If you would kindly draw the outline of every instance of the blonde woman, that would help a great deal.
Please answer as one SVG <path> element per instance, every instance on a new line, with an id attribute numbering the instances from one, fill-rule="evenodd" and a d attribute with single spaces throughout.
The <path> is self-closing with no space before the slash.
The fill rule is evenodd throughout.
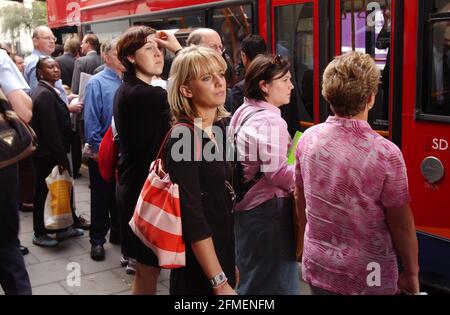
<path id="1" fill-rule="evenodd" d="M 233 287 L 235 283 L 235 264 L 232 207 L 232 195 L 227 182 L 230 182 L 231 171 L 225 159 L 224 141 L 225 129 L 224 118 L 229 116 L 224 107 L 226 92 L 225 70 L 226 65 L 222 57 L 212 49 L 203 47 L 188 47 L 179 52 L 172 65 L 170 74 L 168 95 L 171 112 L 176 123 L 183 122 L 194 125 L 195 120 L 197 125 L 192 130 L 183 126 L 175 126 L 165 149 L 166 165 L 172 181 L 179 184 L 183 235 L 186 245 L 186 267 L 179 269 L 171 270 L 170 287 L 170 294 L 235 294 Z M 207 158 L 207 154 L 214 155 L 214 159 Z M 197 155 L 199 145 L 202 155 Z"/>

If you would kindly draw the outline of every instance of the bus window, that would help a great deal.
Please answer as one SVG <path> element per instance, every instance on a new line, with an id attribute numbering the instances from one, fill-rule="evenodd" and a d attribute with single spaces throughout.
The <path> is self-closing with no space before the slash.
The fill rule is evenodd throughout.
<path id="1" fill-rule="evenodd" d="M 247 35 L 252 34 L 253 28 L 252 6 L 249 4 L 247 5 L 240 5 L 214 8 L 212 14 L 212 28 L 216 30 L 221 36 L 225 51 L 224 56 L 228 64 L 235 70 L 231 79 L 231 85 L 237 82 L 238 78 L 235 75 L 241 62 L 240 57 L 240 52 L 239 47 L 242 40 Z"/>
<path id="2" fill-rule="evenodd" d="M 144 18 L 136 19 L 132 19 L 132 25 L 145 25 L 153 28 L 157 30 L 180 29 L 189 29 L 198 27 L 202 27 L 205 23 L 204 14 L 202 11 L 192 11 L 188 12 L 184 12 L 181 16 L 177 15 L 167 16 L 149 16 Z"/>
<path id="3" fill-rule="evenodd" d="M 450 116 L 450 13 L 450 0 L 434 0 L 434 5 L 431 9 L 428 28 L 429 36 L 427 51 L 425 54 L 425 59 L 430 66 L 427 72 L 424 73 L 425 77 L 424 86 L 426 93 L 423 104 L 422 112 L 426 114 L 444 116 Z"/>
<path id="4" fill-rule="evenodd" d="M 86 34 L 92 32 L 98 36 L 100 43 L 106 40 L 110 40 L 119 36 L 127 29 L 129 28 L 129 21 L 127 18 L 126 20 L 122 20 L 106 22 L 96 23 L 85 25 L 83 29 L 83 33 Z"/>
<path id="5" fill-rule="evenodd" d="M 286 5 L 275 7 L 274 14 L 274 27 L 275 52 L 290 61 L 291 67 L 292 82 L 295 88 L 290 104 L 281 108 L 283 116 L 287 121 L 291 134 L 297 130 L 299 121 L 312 123 L 314 110 L 313 93 L 314 47 L 313 24 L 313 2 L 297 4 Z"/>
<path id="6" fill-rule="evenodd" d="M 380 83 L 375 105 L 373 109 L 369 112 L 369 122 L 374 130 L 380 131 L 384 135 L 388 135 L 389 125 L 389 100 L 390 52 L 391 30 L 391 0 L 364 1 L 346 0 L 341 0 L 341 52 L 357 51 L 369 54 L 374 58 L 381 71 Z"/>

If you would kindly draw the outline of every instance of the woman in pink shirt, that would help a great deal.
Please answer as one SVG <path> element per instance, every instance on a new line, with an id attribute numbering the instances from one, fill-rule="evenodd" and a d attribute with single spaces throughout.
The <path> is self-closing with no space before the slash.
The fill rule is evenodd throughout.
<path id="1" fill-rule="evenodd" d="M 322 93 L 336 115 L 328 118 L 326 122 L 308 129 L 300 140 L 297 150 L 296 179 L 296 198 L 298 215 L 305 227 L 302 272 L 303 279 L 311 285 L 314 294 L 395 294 L 402 290 L 412 293 L 419 292 L 418 271 L 418 248 L 413 218 L 409 205 L 410 198 L 405 163 L 398 147 L 372 130 L 367 120 L 369 111 L 374 105 L 380 75 L 380 71 L 372 58 L 366 54 L 352 52 L 338 57 L 328 65 L 324 73 Z M 402 262 L 402 274 L 398 272 L 397 257 Z"/>
<path id="2" fill-rule="evenodd" d="M 244 103 L 235 113 L 230 123 L 229 137 L 237 133 L 238 155 L 241 161 L 245 180 L 254 183 L 235 208 L 235 229 L 237 264 L 240 274 L 240 286 L 236 291 L 240 294 L 299 294 L 299 285 L 292 217 L 292 195 L 294 184 L 294 167 L 287 164 L 287 154 L 291 141 L 286 122 L 282 119 L 279 107 L 289 103 L 291 92 L 293 88 L 288 62 L 278 57 L 260 55 L 253 60 L 247 71 L 244 90 Z"/>

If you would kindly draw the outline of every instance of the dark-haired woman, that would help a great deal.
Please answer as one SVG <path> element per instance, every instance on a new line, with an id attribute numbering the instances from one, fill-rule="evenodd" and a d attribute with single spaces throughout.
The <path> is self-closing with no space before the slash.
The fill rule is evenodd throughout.
<path id="1" fill-rule="evenodd" d="M 32 96 L 33 106 L 33 116 L 31 124 L 36 133 L 39 145 L 33 157 L 33 161 L 35 169 L 35 193 L 33 219 L 34 233 L 33 244 L 45 247 L 53 247 L 58 245 L 58 241 L 52 238 L 48 235 L 44 225 L 44 211 L 45 201 L 48 191 L 45 180 L 55 166 L 59 167 L 60 171 L 66 170 L 70 171 L 69 162 L 67 155 L 69 148 L 72 134 L 68 107 L 61 97 L 58 90 L 55 87 L 55 82 L 59 80 L 61 76 L 59 64 L 52 57 L 41 57 L 36 66 L 36 76 L 39 81 L 37 88 L 34 91 Z M 82 235 L 84 231 L 70 227 L 64 234 L 66 236 L 75 236 Z"/>
<path id="2" fill-rule="evenodd" d="M 130 29 L 122 35 L 117 44 L 118 57 L 126 69 L 123 79 L 123 83 L 117 91 L 114 103 L 114 119 L 119 138 L 119 146 L 120 156 L 118 164 L 119 177 L 116 194 L 121 218 L 122 246 L 122 252 L 124 256 L 136 260 L 136 274 L 133 287 L 133 294 L 155 294 L 157 278 L 159 274 L 158 260 L 155 254 L 138 239 L 131 229 L 128 224 L 132 216 L 141 190 L 149 171 L 150 163 L 155 159 L 162 140 L 169 128 L 170 118 L 166 92 L 163 88 L 150 85 L 153 77 L 161 75 L 164 64 L 163 54 L 160 49 L 165 48 L 174 52 L 182 48 L 173 35 L 161 32 L 157 34 L 155 30 L 149 27 L 139 26 Z"/>
<path id="3" fill-rule="evenodd" d="M 254 183 L 241 201 L 235 205 L 236 260 L 240 275 L 240 285 L 236 292 L 240 294 L 299 294 L 299 284 L 292 217 L 292 194 L 294 186 L 294 166 L 287 163 L 287 153 L 291 142 L 286 123 L 282 118 L 279 107 L 289 103 L 293 87 L 289 70 L 289 63 L 278 56 L 259 55 L 253 60 L 246 72 L 244 90 L 244 103 L 235 113 L 231 121 L 229 132 L 233 134 L 246 120 L 244 126 L 238 133 L 238 152 L 242 161 L 244 177 L 246 181 L 252 180 Z"/>

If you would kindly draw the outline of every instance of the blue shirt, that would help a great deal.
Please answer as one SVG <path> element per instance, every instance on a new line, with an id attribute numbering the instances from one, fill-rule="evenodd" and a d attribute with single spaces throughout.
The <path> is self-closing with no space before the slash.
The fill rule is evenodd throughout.
<path id="1" fill-rule="evenodd" d="M 84 121 L 86 142 L 90 144 L 94 153 L 97 152 L 103 136 L 111 124 L 113 111 L 113 103 L 115 94 L 122 82 L 121 78 L 110 68 L 106 66 L 101 72 L 91 77 L 86 86 L 84 102 Z"/>
<path id="2" fill-rule="evenodd" d="M 35 49 L 30 56 L 25 59 L 25 65 L 24 75 L 25 79 L 29 85 L 30 89 L 29 93 L 31 96 L 33 92 L 37 86 L 39 81 L 36 76 L 36 65 L 40 57 L 45 55 L 39 51 Z M 68 105 L 68 100 L 67 96 L 63 87 L 62 81 L 61 79 L 55 82 L 55 87 L 60 93 L 61 99 Z"/>

